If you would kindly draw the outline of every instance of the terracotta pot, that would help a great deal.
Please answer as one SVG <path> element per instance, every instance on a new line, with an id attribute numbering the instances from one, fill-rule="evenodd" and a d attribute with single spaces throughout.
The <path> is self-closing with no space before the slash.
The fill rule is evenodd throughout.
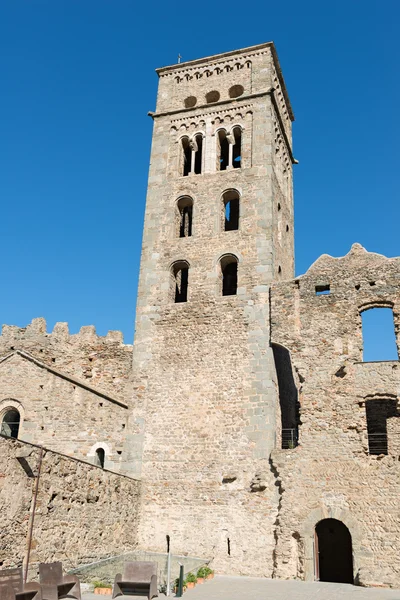
<path id="1" fill-rule="evenodd" d="M 195 582 L 187 582 L 186 587 L 187 585 L 187 589 L 193 589 L 195 586 Z"/>
<path id="2" fill-rule="evenodd" d="M 214 577 L 214 573 L 209 574 L 206 578 L 208 580 L 213 579 Z"/>
<path id="3" fill-rule="evenodd" d="M 100 588 L 98 587 L 94 589 L 94 593 L 100 595 L 111 595 L 112 593 L 112 588 Z"/>
<path id="4" fill-rule="evenodd" d="M 203 584 L 204 582 L 204 578 L 200 577 L 198 577 L 197 580 L 197 584 Z"/>

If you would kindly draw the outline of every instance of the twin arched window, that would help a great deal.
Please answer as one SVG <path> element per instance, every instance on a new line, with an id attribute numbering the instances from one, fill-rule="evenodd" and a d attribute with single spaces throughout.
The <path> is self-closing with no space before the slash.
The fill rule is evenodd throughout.
<path id="1" fill-rule="evenodd" d="M 220 292 L 222 296 L 236 295 L 238 286 L 238 258 L 232 254 L 225 254 L 219 261 L 219 270 Z M 187 261 L 176 261 L 171 267 L 171 299 L 176 303 L 188 302 L 188 297 L 189 271 L 190 266 Z"/>
<path id="2" fill-rule="evenodd" d="M 239 229 L 240 203 L 240 196 L 238 190 L 227 190 L 222 195 L 222 216 L 221 231 L 231 231 Z M 177 201 L 176 224 L 176 236 L 181 238 L 192 237 L 193 215 L 193 199 L 188 196 L 184 196 Z"/>
<path id="3" fill-rule="evenodd" d="M 241 127 L 235 126 L 229 134 L 223 129 L 218 130 L 217 145 L 217 170 L 226 170 L 234 168 L 241 168 L 241 151 L 242 141 L 241 143 L 242 132 Z"/>
<path id="4" fill-rule="evenodd" d="M 14 438 L 18 438 L 19 429 L 20 425 L 20 414 L 18 410 L 14 408 L 9 408 L 11 409 L 7 410 L 3 416 L 1 427 L 1 435 Z"/>
<path id="5" fill-rule="evenodd" d="M 187 176 L 191 174 L 201 174 L 202 170 L 203 154 L 203 135 L 200 133 L 194 136 L 190 141 L 188 137 L 183 137 L 181 141 L 182 147 L 182 151 L 181 172 L 183 176 Z"/>

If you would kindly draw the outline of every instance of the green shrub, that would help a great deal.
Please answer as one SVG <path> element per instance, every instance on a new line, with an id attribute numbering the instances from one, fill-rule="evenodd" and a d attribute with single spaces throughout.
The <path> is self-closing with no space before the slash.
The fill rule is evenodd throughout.
<path id="1" fill-rule="evenodd" d="M 197 582 L 197 578 L 195 574 L 190 572 L 186 577 L 185 582 L 186 583 L 195 583 Z"/>
<path id="2" fill-rule="evenodd" d="M 92 583 L 95 589 L 96 588 L 112 588 L 112 585 L 110 584 L 99 581 L 93 581 Z"/>

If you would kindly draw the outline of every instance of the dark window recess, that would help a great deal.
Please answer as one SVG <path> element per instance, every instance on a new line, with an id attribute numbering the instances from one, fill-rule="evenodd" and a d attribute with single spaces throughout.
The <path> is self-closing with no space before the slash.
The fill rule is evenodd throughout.
<path id="1" fill-rule="evenodd" d="M 322 295 L 329 295 L 330 293 L 330 285 L 319 285 L 315 286 L 315 293 L 317 296 Z"/>
<path id="2" fill-rule="evenodd" d="M 195 174 L 201 174 L 202 170 L 202 156 L 203 140 L 202 135 L 197 135 L 195 139 L 197 147 L 197 149 L 195 153 L 195 164 L 194 171 L 195 169 Z"/>
<path id="3" fill-rule="evenodd" d="M 183 162 L 183 168 L 182 175 L 184 176 L 188 176 L 190 172 L 191 168 L 191 150 L 188 138 L 183 138 L 182 140 Z"/>
<path id="4" fill-rule="evenodd" d="M 231 554 L 231 547 L 230 538 L 227 538 L 227 550 L 229 557 Z"/>
<path id="5" fill-rule="evenodd" d="M 192 234 L 192 224 L 193 206 L 193 202 L 191 198 L 181 198 L 177 204 L 179 215 L 179 237 L 190 237 Z"/>
<path id="6" fill-rule="evenodd" d="M 229 164 L 229 145 L 225 130 L 220 130 L 218 134 L 219 136 L 220 153 L 219 166 L 220 170 L 226 170 Z"/>
<path id="7" fill-rule="evenodd" d="M 98 448 L 96 451 L 96 465 L 102 467 L 100 468 L 104 468 L 105 460 L 105 452 L 103 448 Z"/>
<path id="8" fill-rule="evenodd" d="M 395 399 L 372 399 L 370 400 L 366 400 L 365 404 L 367 425 L 368 441 L 368 448 L 369 454 L 373 455 L 388 454 L 387 418 L 398 417 L 397 407 L 397 403 Z"/>
<path id="9" fill-rule="evenodd" d="M 188 292 L 188 281 L 189 267 L 184 262 L 184 266 L 178 265 L 174 265 L 172 273 L 173 277 L 174 295 L 174 302 L 177 303 L 187 302 Z"/>
<path id="10" fill-rule="evenodd" d="M 363 350 L 363 361 L 367 362 L 372 361 L 383 361 L 398 360 L 393 315 L 392 309 L 387 307 L 378 307 L 363 311 L 361 314 L 362 324 Z"/>
<path id="11" fill-rule="evenodd" d="M 295 448 L 298 444 L 298 432 L 300 420 L 300 407 L 298 399 L 298 393 L 293 374 L 293 370 L 289 351 L 284 347 L 276 344 L 272 344 L 273 353 L 278 383 L 279 398 L 281 418 L 282 438 L 282 449 L 288 449 Z"/>
<path id="12" fill-rule="evenodd" d="M 241 166 L 241 128 L 237 127 L 233 129 L 233 133 L 235 141 L 233 148 L 233 167 L 236 168 L 240 168 Z"/>
<path id="13" fill-rule="evenodd" d="M 4 415 L 1 427 L 1 435 L 13 438 L 18 438 L 19 429 L 20 425 L 20 415 L 17 409 L 10 409 Z"/>
<path id="14" fill-rule="evenodd" d="M 224 221 L 224 227 L 225 231 L 239 230 L 239 195 L 235 192 L 227 192 L 224 196 L 224 206 L 225 210 Z"/>
<path id="15" fill-rule="evenodd" d="M 225 257 L 221 260 L 222 282 L 222 296 L 236 295 L 237 293 L 238 267 L 238 263 L 236 257 L 232 256 L 227 256 L 229 257 Z"/>

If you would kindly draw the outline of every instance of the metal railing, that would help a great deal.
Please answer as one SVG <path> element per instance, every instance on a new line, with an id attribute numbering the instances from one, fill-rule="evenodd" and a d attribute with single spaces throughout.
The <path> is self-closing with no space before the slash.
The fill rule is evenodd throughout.
<path id="1" fill-rule="evenodd" d="M 286 429 L 282 429 L 282 434 L 281 439 L 282 443 L 281 445 L 282 449 L 292 449 L 298 446 L 298 430 L 293 428 L 294 429 L 288 429 L 284 428 Z"/>
<path id="2" fill-rule="evenodd" d="M 387 433 L 368 433 L 368 454 L 373 455 L 382 455 L 380 454 L 388 455 L 388 437 Z"/>

